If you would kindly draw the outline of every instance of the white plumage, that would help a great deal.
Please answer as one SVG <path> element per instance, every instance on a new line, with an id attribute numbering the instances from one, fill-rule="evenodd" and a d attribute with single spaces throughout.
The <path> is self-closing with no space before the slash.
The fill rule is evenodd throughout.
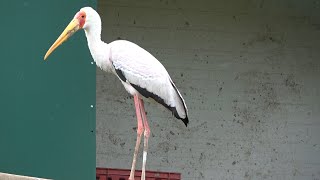
<path id="1" fill-rule="evenodd" d="M 117 75 L 126 89 L 131 95 L 140 94 L 131 84 L 133 84 L 145 89 L 150 92 L 160 97 L 168 106 L 176 108 L 180 118 L 185 119 L 187 116 L 185 109 L 185 105 L 183 100 L 178 93 L 178 90 L 172 85 L 173 83 L 168 73 L 162 64 L 153 56 L 148 52 L 137 45 L 128 41 L 122 40 L 114 41 L 107 46 L 109 50 L 109 61 L 112 61 L 107 65 L 111 65 L 112 72 Z M 120 70 L 123 74 L 127 81 L 123 82 L 115 71 L 115 69 Z"/>
<path id="2" fill-rule="evenodd" d="M 150 53 L 134 43 L 124 40 L 117 40 L 108 44 L 102 41 L 101 40 L 101 21 L 100 17 L 96 11 L 89 7 L 80 9 L 85 11 L 87 15 L 87 19 L 84 28 L 87 38 L 89 48 L 93 58 L 98 66 L 103 70 L 114 73 L 121 81 L 127 91 L 132 95 L 138 94 L 142 95 L 130 84 L 134 84 L 160 97 L 169 106 L 176 109 L 179 119 L 184 119 L 188 122 L 187 115 L 187 109 L 184 100 L 172 81 L 168 73 L 162 64 L 152 55 Z M 114 69 L 120 70 L 126 78 L 127 82 L 122 81 Z"/>

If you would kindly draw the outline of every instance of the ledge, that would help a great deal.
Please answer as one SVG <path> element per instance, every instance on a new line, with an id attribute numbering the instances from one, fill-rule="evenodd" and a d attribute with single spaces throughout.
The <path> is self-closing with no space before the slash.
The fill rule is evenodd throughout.
<path id="1" fill-rule="evenodd" d="M 49 179 L 45 179 L 33 177 L 23 176 L 10 174 L 4 173 L 0 173 L 0 179 L 3 180 L 47 180 Z"/>

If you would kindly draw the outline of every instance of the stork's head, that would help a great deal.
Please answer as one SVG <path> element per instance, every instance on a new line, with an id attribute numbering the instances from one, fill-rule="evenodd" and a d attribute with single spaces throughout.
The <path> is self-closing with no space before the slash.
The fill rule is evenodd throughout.
<path id="1" fill-rule="evenodd" d="M 101 28 L 101 20 L 99 15 L 93 8 L 89 7 L 83 7 L 85 8 L 81 8 L 79 12 L 77 12 L 72 20 L 62 33 L 50 48 L 47 52 L 44 58 L 44 60 L 60 45 L 64 42 L 70 37 L 77 31 L 80 29 L 84 29 L 86 32 L 95 27 Z"/>

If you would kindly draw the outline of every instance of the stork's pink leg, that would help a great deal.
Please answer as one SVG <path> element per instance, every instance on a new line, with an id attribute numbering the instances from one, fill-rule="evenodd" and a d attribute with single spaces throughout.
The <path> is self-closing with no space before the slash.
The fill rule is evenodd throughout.
<path id="1" fill-rule="evenodd" d="M 142 119 L 140 105 L 140 97 L 139 99 L 138 95 L 134 95 L 134 102 L 136 111 L 137 121 L 137 126 L 138 124 L 137 131 L 137 136 L 135 148 L 133 158 L 131 170 L 129 178 L 129 180 L 134 180 L 135 167 L 136 163 L 137 156 L 139 149 L 139 147 L 141 140 L 142 133 L 144 130 Z"/>
<path id="2" fill-rule="evenodd" d="M 144 104 L 143 100 L 141 99 L 140 98 L 140 103 L 141 113 L 143 121 L 144 127 L 145 128 L 144 131 L 144 143 L 143 156 L 142 173 L 141 180 L 145 180 L 145 173 L 146 167 L 145 169 L 147 157 L 148 144 L 148 140 L 150 135 L 150 129 L 148 123 L 148 122 L 145 111 Z"/>

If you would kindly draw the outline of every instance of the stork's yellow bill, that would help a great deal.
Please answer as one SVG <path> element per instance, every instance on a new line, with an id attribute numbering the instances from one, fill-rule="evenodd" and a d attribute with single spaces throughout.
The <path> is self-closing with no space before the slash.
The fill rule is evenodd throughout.
<path id="1" fill-rule="evenodd" d="M 80 12 L 77 13 L 74 18 L 68 25 L 58 38 L 52 45 L 47 52 L 44 57 L 44 60 L 59 46 L 75 33 L 77 31 L 82 28 L 85 22 L 86 15 L 85 12 L 80 11 Z"/>

